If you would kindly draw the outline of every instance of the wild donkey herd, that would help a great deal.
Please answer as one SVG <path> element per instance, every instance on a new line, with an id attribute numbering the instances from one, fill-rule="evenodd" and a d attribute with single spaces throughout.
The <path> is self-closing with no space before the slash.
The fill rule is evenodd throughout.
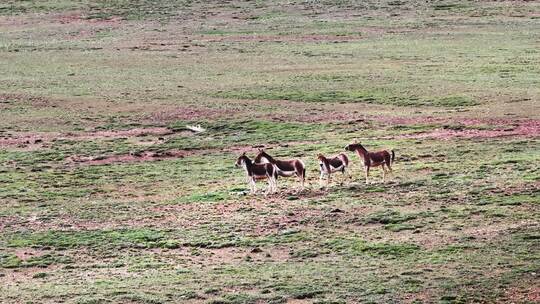
<path id="1" fill-rule="evenodd" d="M 306 178 L 306 169 L 304 164 L 301 159 L 283 160 L 279 160 L 272 157 L 261 148 L 259 152 L 253 161 L 244 153 L 238 157 L 235 165 L 238 167 L 243 167 L 247 175 L 247 179 L 252 194 L 256 192 L 256 180 L 265 179 L 268 181 L 268 186 L 267 193 L 273 193 L 277 192 L 277 176 L 286 177 L 296 176 L 299 180 L 300 184 L 300 190 L 304 189 L 304 185 Z M 356 152 L 364 164 L 366 183 L 368 182 L 370 168 L 381 166 L 383 173 L 383 182 L 385 182 L 387 170 L 391 173 L 392 171 L 391 164 L 393 163 L 395 156 L 394 150 L 383 150 L 375 152 L 370 152 L 357 141 L 345 147 L 345 151 Z M 349 160 L 346 154 L 341 153 L 334 157 L 328 158 L 319 153 L 317 157 L 320 167 L 320 184 L 326 175 L 326 186 L 328 186 L 331 178 L 331 174 L 335 172 L 342 172 L 343 176 L 351 177 L 348 172 Z"/>

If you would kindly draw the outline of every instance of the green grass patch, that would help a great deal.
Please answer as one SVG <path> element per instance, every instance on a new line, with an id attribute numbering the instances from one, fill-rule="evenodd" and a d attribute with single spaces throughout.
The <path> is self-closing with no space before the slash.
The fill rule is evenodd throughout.
<path id="1" fill-rule="evenodd" d="M 365 91 L 361 90 L 323 91 L 312 90 L 308 91 L 290 88 L 279 88 L 244 89 L 233 91 L 220 92 L 212 95 L 216 97 L 236 99 L 280 100 L 286 100 L 300 102 L 330 102 L 353 103 L 363 103 L 386 104 L 400 106 L 427 106 L 454 107 L 471 106 L 479 103 L 468 97 L 462 96 L 445 96 L 437 98 L 423 98 L 411 96 L 394 95 L 386 90 L 369 90 Z"/>
<path id="2" fill-rule="evenodd" d="M 394 224 L 398 224 L 412 220 L 416 219 L 418 216 L 418 214 L 402 214 L 396 210 L 387 209 L 370 214 L 365 220 L 366 223 Z"/>
<path id="3" fill-rule="evenodd" d="M 51 254 L 46 254 L 38 256 L 32 256 L 25 260 L 20 259 L 16 255 L 12 254 L 5 253 L 0 255 L 0 268 L 9 268 L 32 267 L 41 267 L 43 268 L 55 264 L 69 264 L 73 263 L 73 259 L 67 256 L 55 253 Z"/>
<path id="4" fill-rule="evenodd" d="M 167 241 L 165 232 L 148 229 L 124 229 L 122 230 L 103 230 L 81 231 L 55 231 L 32 233 L 24 233 L 12 235 L 7 241 L 8 247 L 53 247 L 60 249 L 87 247 L 133 247 L 143 248 L 160 247 L 164 246 Z"/>
<path id="5" fill-rule="evenodd" d="M 404 243 L 400 244 L 382 243 L 372 243 L 356 239 L 348 239 L 338 238 L 326 242 L 324 246 L 334 251 L 351 255 L 365 255 L 377 257 L 397 258 L 406 256 L 415 253 L 421 248 L 414 244 L 410 244 Z"/>

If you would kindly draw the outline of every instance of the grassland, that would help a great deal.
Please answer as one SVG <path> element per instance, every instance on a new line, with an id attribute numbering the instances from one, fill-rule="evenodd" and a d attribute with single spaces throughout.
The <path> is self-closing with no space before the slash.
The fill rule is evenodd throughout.
<path id="1" fill-rule="evenodd" d="M 537 303 L 540 299 L 540 138 L 540 49 L 539 45 L 540 5 L 533 1 L 162 1 L 29 0 L 0 2 L 0 303 L 498 303 Z M 279 179 L 279 195 L 248 195 L 243 172 L 233 166 L 237 156 L 245 151 L 252 156 L 261 145 L 280 158 L 301 157 L 307 165 L 308 188 L 298 193 L 295 180 Z M 339 175 L 329 188 L 319 188 L 316 153 L 335 154 L 355 138 L 371 149 L 394 148 L 397 154 L 392 180 L 383 185 L 378 169 L 373 172 L 372 184 L 365 184 L 360 159 L 351 154 L 353 179 L 341 182 Z M 207 131 L 194 134 L 186 125 L 201 125 Z"/>

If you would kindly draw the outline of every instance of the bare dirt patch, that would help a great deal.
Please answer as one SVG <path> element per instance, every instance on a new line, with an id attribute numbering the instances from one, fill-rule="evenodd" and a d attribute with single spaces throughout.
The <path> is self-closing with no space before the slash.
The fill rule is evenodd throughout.
<path id="1" fill-rule="evenodd" d="M 231 109 L 193 108 L 180 107 L 180 108 L 169 109 L 153 113 L 147 119 L 154 123 L 158 123 L 169 122 L 179 120 L 189 120 L 214 119 L 222 117 L 227 117 L 229 118 L 239 111 Z"/>
<path id="2" fill-rule="evenodd" d="M 33 280 L 35 274 L 45 272 L 49 273 L 53 272 L 59 268 L 59 267 L 55 265 L 51 265 L 46 268 L 38 267 L 34 267 L 16 268 L 12 270 L 8 270 L 4 272 L 0 271 L 0 274 L 3 274 L 2 281 L 3 286 L 9 287 L 10 286 L 19 286 L 23 284 Z"/>
<path id="3" fill-rule="evenodd" d="M 424 291 L 416 293 L 406 294 L 402 297 L 403 302 L 408 304 L 417 303 L 429 303 L 434 302 L 433 300 L 433 296 L 430 291 L 426 290 L 424 290 Z"/>
<path id="4" fill-rule="evenodd" d="M 181 158 L 192 155 L 196 153 L 196 151 L 201 152 L 200 150 L 168 150 L 170 151 L 158 152 L 154 152 L 150 151 L 135 153 L 117 155 L 105 156 L 90 157 L 78 156 L 72 156 L 67 159 L 68 163 L 73 163 L 91 165 L 102 165 L 114 163 L 122 163 L 139 162 L 156 161 L 173 158 Z"/>
<path id="5" fill-rule="evenodd" d="M 392 125 L 407 125 L 430 124 L 436 125 L 437 124 L 471 126 L 499 128 L 507 128 L 516 127 L 522 124 L 539 122 L 535 120 L 523 120 L 504 118 L 479 118 L 457 117 L 445 117 L 423 116 L 379 116 L 372 116 L 371 118 L 377 121 Z"/>
<path id="6" fill-rule="evenodd" d="M 88 18 L 88 16 L 80 12 L 76 11 L 71 11 L 73 12 L 68 12 L 60 14 L 54 15 L 56 16 L 50 20 L 52 20 L 62 24 L 69 24 L 78 23 L 83 24 L 104 25 L 119 25 L 124 19 L 120 16 L 112 16 L 106 19 L 100 18 Z"/>
<path id="7" fill-rule="evenodd" d="M 0 147 L 4 148 L 11 147 L 18 147 L 20 148 L 43 143 L 45 141 L 51 141 L 54 136 L 53 134 L 44 134 L 33 133 L 35 134 L 27 133 L 22 134 L 18 133 L 20 134 L 14 136 L 10 135 L 1 135 L 0 140 Z"/>
<path id="8" fill-rule="evenodd" d="M 510 233 L 516 230 L 525 229 L 538 230 L 538 223 L 531 221 L 523 221 L 516 223 L 500 223 L 484 225 L 485 226 L 467 228 L 462 231 L 463 234 L 469 236 L 484 240 L 490 240 L 496 238 L 501 235 Z"/>
<path id="9" fill-rule="evenodd" d="M 37 132 L 20 132 L 13 134 L 0 135 L 0 147 L 25 147 L 29 145 L 50 143 L 56 140 L 92 140 L 110 138 L 108 139 L 134 137 L 140 137 L 150 135 L 157 135 L 155 136 L 174 134 L 173 130 L 163 127 L 156 127 L 152 128 L 137 128 L 125 130 L 114 130 L 96 131 L 77 133 L 69 132 L 71 133 Z"/>
<path id="10" fill-rule="evenodd" d="M 45 253 L 43 250 L 31 248 L 22 248 L 15 250 L 14 254 L 20 259 L 24 261 L 28 260 L 29 258 L 36 257 L 43 255 Z"/>
<path id="11" fill-rule="evenodd" d="M 6 93 L 4 94 L 0 94 L 0 109 L 5 108 L 11 105 L 29 105 L 33 107 L 41 108 L 51 106 L 52 103 L 50 99 L 40 96 L 36 96 L 25 94 L 14 94 Z"/>
<path id="12" fill-rule="evenodd" d="M 492 189 L 490 192 L 493 193 L 504 193 L 504 195 L 526 194 L 533 194 L 536 192 L 540 191 L 540 181 L 536 181 L 534 182 L 526 183 L 522 184 L 514 185 L 508 187 Z"/>
<path id="13" fill-rule="evenodd" d="M 137 137 L 149 135 L 168 135 L 173 133 L 173 130 L 163 127 L 154 127 L 152 128 L 137 128 L 125 130 L 113 130 L 99 131 L 77 134 L 67 134 L 65 138 L 70 139 L 91 140 L 105 138 L 114 138 L 133 137 Z"/>
<path id="14" fill-rule="evenodd" d="M 453 129 L 436 129 L 432 131 L 414 134 L 400 136 L 399 138 L 404 138 L 425 139 L 429 138 L 447 140 L 455 138 L 463 138 L 467 139 L 478 138 L 487 138 L 506 137 L 510 136 L 515 137 L 536 137 L 540 136 L 540 121 L 534 120 L 529 120 L 531 121 L 516 122 L 517 126 L 509 126 L 506 128 L 495 129 L 491 130 L 473 129 L 463 129 L 459 130 Z"/>
<path id="15" fill-rule="evenodd" d="M 198 249 L 201 253 L 198 257 L 194 258 L 203 265 L 212 264 L 225 264 L 240 263 L 248 259 L 259 261 L 286 261 L 289 257 L 289 249 L 282 246 L 269 247 L 258 248 L 260 247 L 248 248 L 228 247 L 216 249 Z"/>
<path id="16" fill-rule="evenodd" d="M 311 300 L 297 299 L 287 299 L 287 304 L 308 304 L 313 302 Z"/>
<path id="17" fill-rule="evenodd" d="M 276 147 L 286 147 L 290 145 L 311 143 L 307 141 L 305 142 L 292 142 L 276 145 L 267 145 L 263 146 L 253 145 L 247 145 L 233 146 L 220 149 L 216 148 L 200 149 L 191 149 L 181 150 L 177 149 L 164 151 L 143 151 L 125 154 L 93 156 L 84 156 L 76 155 L 68 157 L 66 163 L 69 164 L 94 165 L 102 165 L 116 163 L 124 163 L 141 162 L 156 161 L 168 159 L 181 158 L 197 155 L 204 155 L 212 153 L 221 152 L 231 153 L 236 156 L 244 152 L 254 153 L 258 151 L 257 149 L 263 147 L 267 149 L 272 149 Z"/>
<path id="18" fill-rule="evenodd" d="M 230 35 L 225 35 L 221 36 L 213 35 L 204 35 L 198 40 L 206 42 L 278 42 L 276 43 L 283 42 L 339 42 L 356 41 L 362 38 L 360 35 L 328 35 L 322 34 L 300 35 L 262 35 L 258 34 L 250 35 L 238 35 L 232 34 Z"/>
<path id="19" fill-rule="evenodd" d="M 504 295 L 505 299 L 504 299 L 498 303 L 540 303 L 540 285 L 538 281 L 529 283 L 533 286 L 523 287 L 512 287 L 505 290 Z"/>
<path id="20" fill-rule="evenodd" d="M 278 233 L 281 231 L 291 229 L 298 227 L 305 227 L 306 225 L 315 226 L 319 223 L 324 216 L 322 211 L 317 209 L 295 208 L 285 213 L 281 213 L 273 215 L 268 215 L 259 221 L 254 228 L 253 233 L 259 236 L 263 236 Z"/>
<path id="21" fill-rule="evenodd" d="M 359 113 L 359 111 L 344 112 L 338 111 L 329 111 L 321 109 L 313 109 L 309 110 L 296 113 L 294 112 L 284 113 L 284 115 L 273 115 L 272 118 L 275 121 L 293 121 L 306 123 L 329 122 L 354 122 L 356 123 L 366 121 L 366 116 Z"/>

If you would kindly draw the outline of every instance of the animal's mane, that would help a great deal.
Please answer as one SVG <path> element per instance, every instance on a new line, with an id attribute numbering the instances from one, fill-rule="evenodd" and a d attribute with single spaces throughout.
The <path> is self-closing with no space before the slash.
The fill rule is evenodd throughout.
<path id="1" fill-rule="evenodd" d="M 261 152 L 260 150 L 255 159 L 257 161 L 261 161 L 259 160 L 263 157 L 267 159 L 269 161 L 273 159 L 273 157 L 269 155 L 266 151 L 262 150 Z"/>
<path id="2" fill-rule="evenodd" d="M 243 157 L 242 155 L 242 158 L 246 164 L 247 166 L 251 166 L 253 163 L 249 157 L 248 158 L 245 154 Z"/>

